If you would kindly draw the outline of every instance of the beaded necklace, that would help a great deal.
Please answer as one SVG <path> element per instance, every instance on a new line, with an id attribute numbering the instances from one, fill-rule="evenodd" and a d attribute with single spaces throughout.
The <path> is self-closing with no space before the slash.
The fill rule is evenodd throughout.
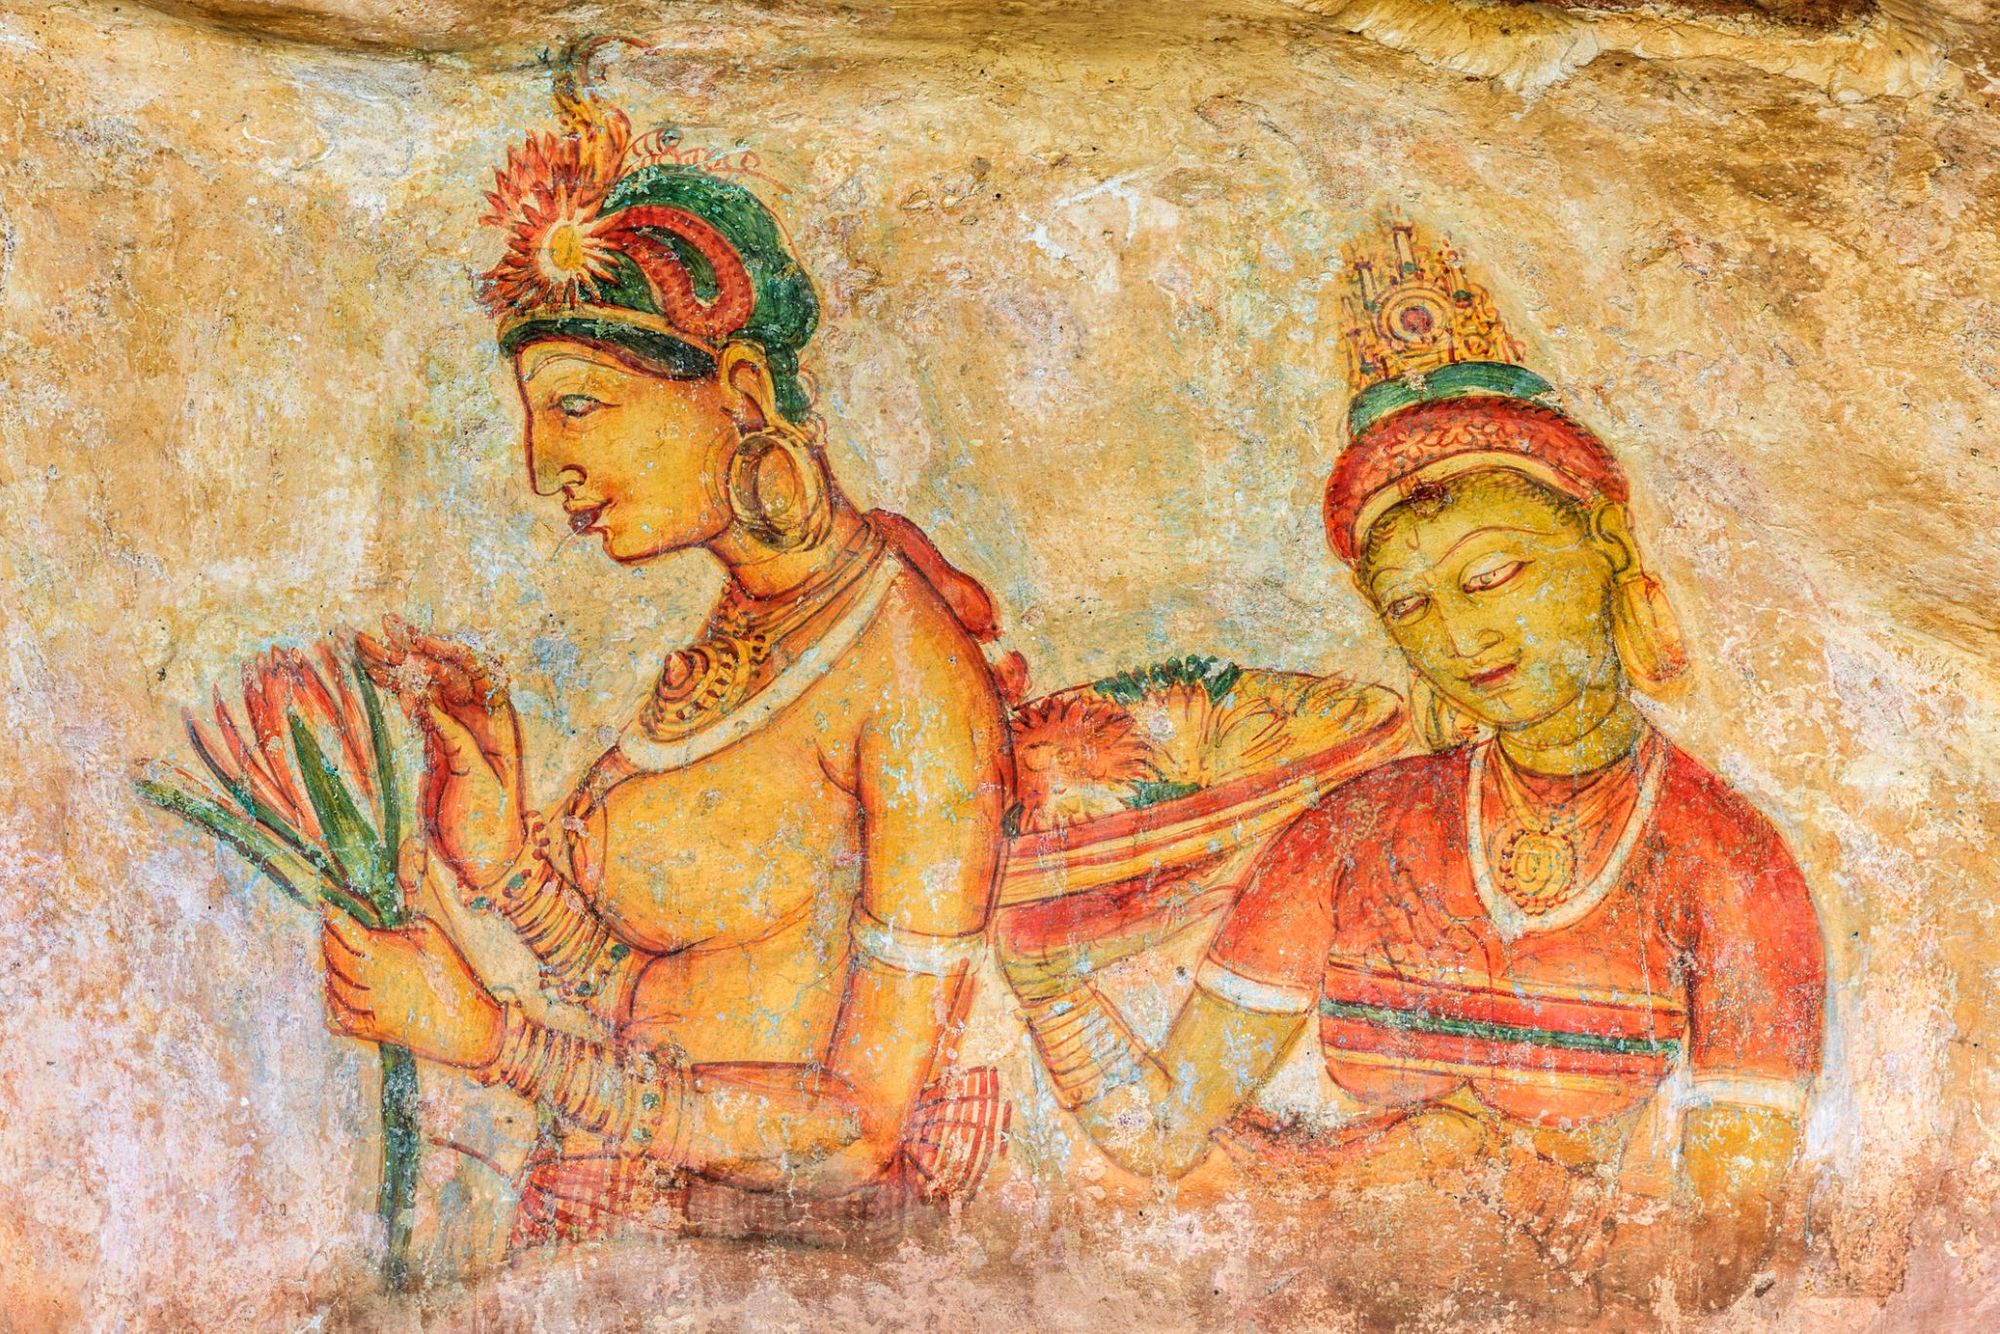
<path id="1" fill-rule="evenodd" d="M 644 735 L 655 741 L 668 741 L 697 730 L 740 706 L 755 689 L 761 670 L 779 644 L 818 615 L 871 569 L 885 548 L 871 527 L 864 523 L 824 569 L 793 587 L 768 598 L 754 598 L 734 580 L 714 608 L 699 639 L 668 656 L 638 722 Z"/>

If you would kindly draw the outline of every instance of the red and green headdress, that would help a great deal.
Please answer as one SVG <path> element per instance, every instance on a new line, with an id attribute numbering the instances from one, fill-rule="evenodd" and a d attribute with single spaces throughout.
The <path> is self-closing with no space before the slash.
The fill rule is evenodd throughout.
<path id="1" fill-rule="evenodd" d="M 497 318 L 500 347 L 510 353 L 536 338 L 562 335 L 612 345 L 678 376 L 709 375 L 724 344 L 752 340 L 766 352 L 780 410 L 796 420 L 809 412 L 809 399 L 798 379 L 798 354 L 818 324 L 818 299 L 772 214 L 743 184 L 676 159 L 672 134 L 657 129 L 635 139 L 623 112 L 593 99 L 558 91 L 559 131 L 531 133 L 507 154 L 482 221 L 507 232 L 507 253 L 480 281 L 480 299 Z"/>
<path id="2" fill-rule="evenodd" d="M 1323 508 L 1329 540 L 1336 554 L 1350 566 L 1360 558 L 1370 529 L 1390 508 L 1422 489 L 1474 470 L 1509 469 L 1586 503 L 1627 500 L 1628 485 L 1616 458 L 1596 435 L 1551 404 L 1552 386 L 1524 366 L 1522 345 L 1503 327 L 1487 291 L 1469 280 L 1450 244 L 1421 237 L 1413 224 L 1391 223 L 1381 250 L 1349 248 L 1342 340 L 1354 393 L 1348 416 L 1349 438 L 1328 484 Z"/>

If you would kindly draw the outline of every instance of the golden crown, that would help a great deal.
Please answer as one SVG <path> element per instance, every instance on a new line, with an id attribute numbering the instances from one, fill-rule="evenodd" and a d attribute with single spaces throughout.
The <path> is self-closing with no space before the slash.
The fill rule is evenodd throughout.
<path id="1" fill-rule="evenodd" d="M 1503 325 L 1488 291 L 1467 278 L 1461 259 L 1446 239 L 1425 236 L 1414 223 L 1395 221 L 1382 233 L 1344 247 L 1349 283 L 1342 297 L 1342 341 L 1350 387 L 1359 409 L 1376 386 L 1426 376 L 1445 367 L 1472 364 L 1495 367 L 1520 366 L 1525 356 L 1523 347 Z"/>

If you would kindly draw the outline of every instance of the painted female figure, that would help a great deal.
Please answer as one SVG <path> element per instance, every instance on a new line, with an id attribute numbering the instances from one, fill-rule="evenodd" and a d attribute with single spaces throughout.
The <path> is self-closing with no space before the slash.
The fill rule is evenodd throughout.
<path id="1" fill-rule="evenodd" d="M 992 636 L 991 604 L 904 519 L 852 509 L 828 473 L 797 359 L 818 318 L 816 296 L 769 212 L 743 184 L 676 161 L 658 134 L 633 138 L 621 112 L 563 95 L 564 131 L 532 135 L 508 155 L 487 220 L 507 230 L 507 257 L 484 280 L 523 403 L 529 484 L 624 565 L 700 546 L 730 577 L 699 641 L 669 656 L 648 701 L 559 808 L 537 816 L 522 786 L 522 733 L 503 684 L 461 646 L 396 627 L 362 652 L 427 741 L 423 810 L 428 845 L 474 907 L 499 912 L 540 959 L 543 990 L 589 1011 L 593 1032 L 558 1031 L 495 999 L 435 922 L 383 933 L 331 922 L 325 941 L 331 1019 L 343 1031 L 466 1069 L 539 1105 L 549 1131 L 529 1161 L 515 1244 L 624 1231 L 839 1237 L 882 1217 L 907 1188 L 928 1195 L 966 1187 L 992 1147 L 1000 1108 L 990 1078 L 927 1094 L 963 1013 L 993 894 L 1008 762 L 1002 712 L 977 638 Z M 923 1125 L 941 1098 L 953 1102 L 946 1144 Z"/>
<path id="2" fill-rule="evenodd" d="M 1350 440 L 1325 494 L 1329 540 L 1411 667 L 1413 720 L 1432 752 L 1366 773 L 1302 818 L 1268 853 L 1214 938 L 1192 994 L 1158 1051 L 1146 1051 L 1088 975 L 1107 951 L 1045 933 L 1028 910 L 1002 917 L 1004 958 L 1059 1096 L 1112 1158 L 1136 1172 L 1179 1176 L 1197 1165 L 1315 1016 L 1325 1064 L 1336 1084 L 1369 1110 L 1335 1141 L 1304 1148 L 1240 1118 L 1224 1136 L 1255 1163 L 1298 1151 L 1328 1180 L 1431 1180 L 1531 1235 L 1549 1260 L 1588 1272 L 1603 1255 L 1617 1216 L 1639 1214 L 1613 1169 L 1632 1126 L 1678 1066 L 1693 1082 L 1679 1150 L 1680 1190 L 1702 1230 L 1692 1281 L 1711 1302 L 1729 1295 L 1765 1252 L 1821 1045 L 1824 972 L 1814 908 L 1784 843 L 1762 815 L 1648 722 L 1632 696 L 1664 688 L 1685 666 L 1677 628 L 1631 530 L 1623 472 L 1594 434 L 1541 401 L 1548 393 L 1451 253 L 1396 225 L 1385 257 L 1356 262 L 1347 326 L 1355 399 Z"/>

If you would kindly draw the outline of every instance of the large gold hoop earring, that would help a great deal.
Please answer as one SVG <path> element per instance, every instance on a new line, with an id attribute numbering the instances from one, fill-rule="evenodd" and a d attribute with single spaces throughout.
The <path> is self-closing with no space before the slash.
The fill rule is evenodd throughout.
<path id="1" fill-rule="evenodd" d="M 1412 671 L 1409 680 L 1409 714 L 1412 727 L 1421 743 L 1431 752 L 1447 750 L 1475 737 L 1481 729 L 1477 719 L 1451 704 L 1420 672 Z"/>
<path id="2" fill-rule="evenodd" d="M 758 541 L 783 552 L 822 540 L 831 524 L 826 466 L 811 442 L 798 431 L 779 426 L 743 436 L 728 465 L 727 488 L 729 502 L 737 522 Z M 775 505 L 767 502 L 759 480 L 764 464 L 774 451 L 783 454 L 795 478 L 796 493 Z"/>
<path id="3" fill-rule="evenodd" d="M 1658 579 L 1637 567 L 1617 580 L 1612 601 L 1613 641 L 1625 673 L 1635 687 L 1651 695 L 1662 694 L 1687 671 L 1689 660 L 1679 622 Z"/>

